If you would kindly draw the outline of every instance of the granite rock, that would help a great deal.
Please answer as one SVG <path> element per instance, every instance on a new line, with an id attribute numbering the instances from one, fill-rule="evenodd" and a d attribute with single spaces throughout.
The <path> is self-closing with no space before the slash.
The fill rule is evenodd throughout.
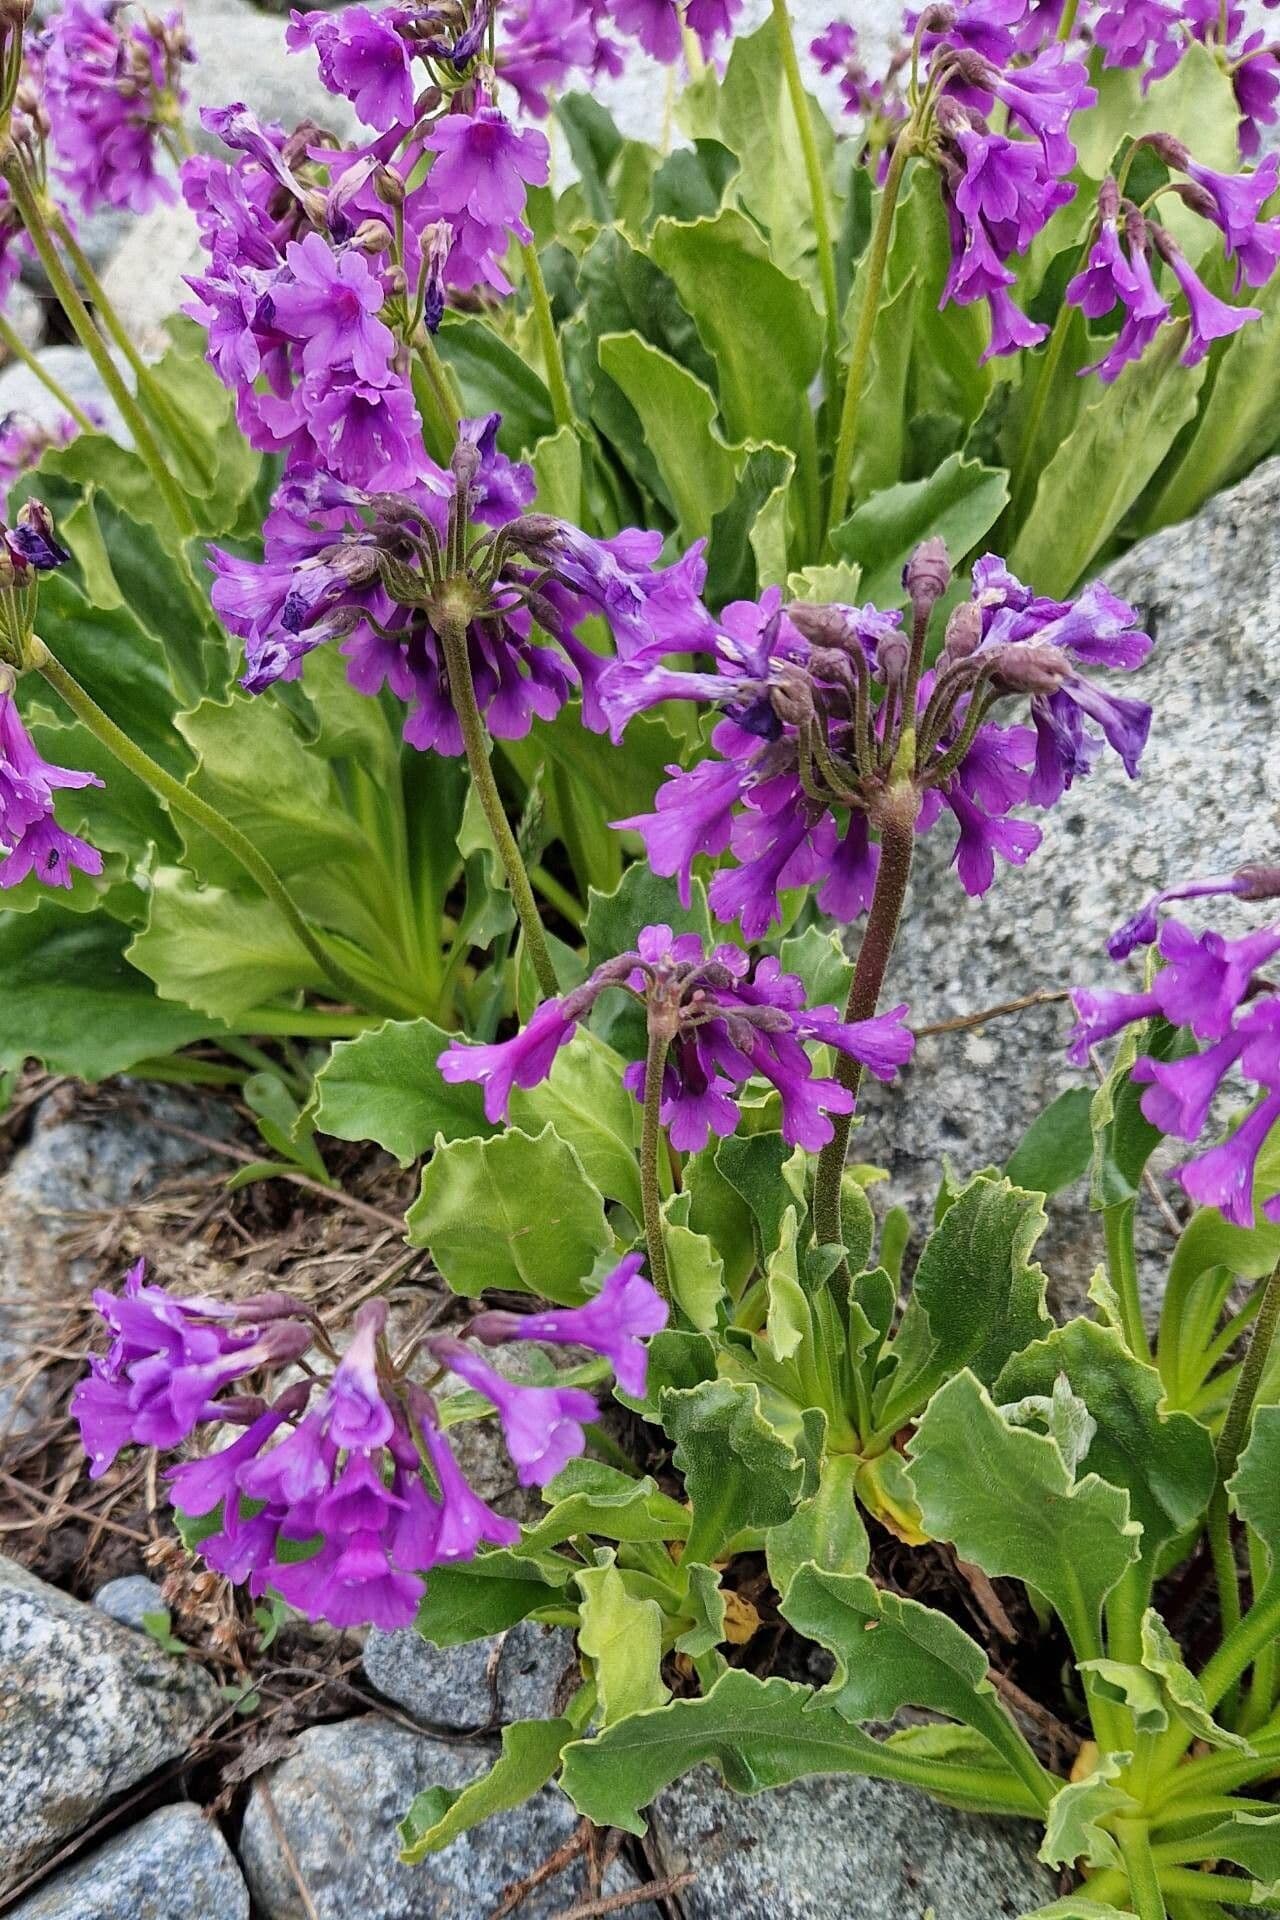
<path id="1" fill-rule="evenodd" d="M 198 58 L 185 77 L 189 99 L 184 116 L 195 143 L 208 149 L 223 151 L 215 138 L 200 127 L 199 110 L 244 101 L 263 123 L 278 120 L 290 129 L 304 118 L 311 118 L 345 139 L 355 134 L 358 123 L 349 102 L 328 93 L 321 84 L 314 52 L 290 53 L 285 42 L 286 19 L 259 11 L 241 0 L 186 0 L 184 12 Z"/>
<path id="2" fill-rule="evenodd" d="M 0 1894 L 6 1877 L 11 1885 L 87 1824 L 114 1798 L 184 1752 L 219 1710 L 216 1687 L 197 1665 L 165 1654 L 151 1641 L 43 1582 L 12 1561 L 0 1557 L 0 1825 Z"/>
<path id="3" fill-rule="evenodd" d="M 10 1911 L 9 1920 L 249 1920 L 249 1895 L 234 1858 L 219 1829 L 191 1804 L 164 1807 L 108 1841 L 80 1862 L 56 1874 L 40 1889 Z"/>
<path id="4" fill-rule="evenodd" d="M 885 1004 L 909 1000 L 914 1025 L 931 1024 L 1035 991 L 1083 983 L 1137 985 L 1105 957 L 1104 940 L 1148 895 L 1178 876 L 1224 871 L 1250 859 L 1274 859 L 1280 838 L 1280 760 L 1273 750 L 1280 713 L 1280 511 L 1276 506 L 1280 461 L 1273 460 L 1208 504 L 1196 518 L 1147 538 L 1104 572 L 1109 585 L 1138 606 L 1156 643 L 1147 664 L 1125 683 L 1154 706 L 1154 720 L 1140 780 L 1132 784 L 1111 754 L 1044 819 L 1044 842 L 1022 870 L 1003 867 L 985 900 L 969 901 L 948 869 L 949 837 L 942 827 L 921 843 L 899 943 L 886 984 Z M 874 1192 L 907 1204 L 923 1227 L 945 1155 L 962 1175 L 1007 1157 L 1032 1119 L 1062 1089 L 1085 1082 L 1063 1059 L 1070 1010 L 1060 1004 L 922 1042 L 900 1088 L 868 1087 L 855 1155 L 889 1168 L 892 1179 Z M 1051 1202 L 1051 1229 L 1042 1249 L 1060 1303 L 1077 1302 L 1103 1250 L 1084 1182 Z M 1166 1229 L 1145 1195 L 1138 1225 L 1145 1297 L 1154 1310 L 1169 1242 Z M 1213 923 L 1241 930 L 1251 915 L 1212 903 Z"/>
<path id="5" fill-rule="evenodd" d="M 573 1636 L 564 1629 L 548 1629 L 524 1620 L 504 1634 L 448 1648 L 435 1648 L 411 1628 L 389 1633 L 374 1630 L 369 1635 L 362 1660 L 366 1677 L 378 1691 L 416 1718 L 436 1726 L 465 1730 L 489 1725 L 496 1705 L 496 1722 L 553 1716 L 565 1670 L 576 1666 Z M 491 1683 L 488 1663 L 497 1655 Z"/>
<path id="6" fill-rule="evenodd" d="M 662 1793 L 650 1814 L 651 1843 L 663 1875 L 693 1870 L 697 1879 L 679 1895 L 683 1920 L 885 1920 L 1010 1920 L 1053 1899 L 1055 1878 L 1034 1859 L 1039 1831 L 1030 1825 L 962 1815 L 896 1784 L 834 1776 L 812 1777 L 750 1799 L 733 1795 L 709 1769 L 699 1768 Z"/>
<path id="7" fill-rule="evenodd" d="M 93 1606 L 121 1625 L 139 1631 L 146 1631 L 145 1616 L 165 1611 L 165 1604 L 160 1588 L 144 1575 L 132 1574 L 108 1581 L 94 1595 Z"/>
<path id="8" fill-rule="evenodd" d="M 195 218 L 183 201 L 170 206 L 158 208 L 138 220 L 113 256 L 103 276 L 103 290 L 132 341 L 148 359 L 162 356 L 170 340 L 164 323 L 193 297 L 184 277 L 205 271 L 207 258 L 199 238 Z"/>
<path id="9" fill-rule="evenodd" d="M 477 1743 L 439 1741 L 373 1717 L 311 1728 L 296 1738 L 291 1755 L 266 1775 L 268 1791 L 318 1920 L 349 1920 L 356 1914 L 379 1920 L 478 1920 L 498 1905 L 505 1888 L 522 1878 L 567 1840 L 577 1824 L 577 1814 L 556 1788 L 544 1789 L 520 1808 L 495 1816 L 413 1868 L 399 1864 L 396 1828 L 416 1794 L 433 1785 L 462 1786 L 492 1763 L 494 1751 Z M 303 1920 L 306 1912 L 258 1783 L 249 1801 L 240 1842 L 241 1859 L 256 1907 L 265 1920 Z M 577 1863 L 533 1892 L 520 1907 L 521 1920 L 545 1920 L 586 1896 L 586 1874 Z M 637 1883 L 629 1867 L 618 1860 L 605 1878 L 606 1891 L 620 1891 Z M 637 1920 L 658 1920 L 648 1903 L 626 1909 Z"/>

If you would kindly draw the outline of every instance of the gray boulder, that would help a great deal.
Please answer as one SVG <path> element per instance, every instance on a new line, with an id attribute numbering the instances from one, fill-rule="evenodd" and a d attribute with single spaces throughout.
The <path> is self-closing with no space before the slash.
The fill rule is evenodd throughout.
<path id="1" fill-rule="evenodd" d="M 138 1631 L 146 1631 L 146 1616 L 164 1611 L 165 1605 L 160 1588 L 143 1574 L 121 1576 L 106 1583 L 94 1594 L 93 1606 L 119 1624 Z"/>
<path id="2" fill-rule="evenodd" d="M 158 208 L 137 221 L 113 256 L 103 276 L 103 290 L 126 331 L 141 353 L 150 359 L 162 356 L 170 341 L 164 324 L 193 297 L 184 276 L 200 274 L 207 266 L 207 258 L 199 238 L 195 217 L 182 201 L 170 206 Z"/>
<path id="3" fill-rule="evenodd" d="M 186 121 L 197 145 L 216 150 L 220 143 L 200 127 L 199 110 L 243 101 L 265 123 L 277 120 L 290 129 L 306 117 L 315 120 L 343 138 L 353 137 L 359 125 L 349 102 L 327 93 L 320 80 L 315 56 L 311 51 L 290 52 L 285 41 L 286 19 L 261 12 L 242 0 L 188 0 L 184 11 L 198 59 L 188 71 Z"/>
<path id="4" fill-rule="evenodd" d="M 882 1920 L 1009 1920 L 1049 1902 L 1056 1892 L 1054 1877 L 1034 1859 L 1039 1830 L 1030 1825 L 961 1815 L 903 1787 L 871 1780 L 816 1776 L 748 1799 L 730 1793 L 709 1769 L 700 1768 L 662 1793 L 650 1814 L 651 1841 L 664 1875 L 692 1870 L 697 1877 L 679 1896 L 684 1920 Z"/>
<path id="5" fill-rule="evenodd" d="M 573 1807 L 556 1789 L 544 1789 L 522 1806 L 492 1818 L 413 1868 L 400 1864 L 396 1828 L 416 1794 L 434 1785 L 460 1787 L 492 1765 L 495 1750 L 475 1743 L 437 1741 L 373 1717 L 311 1728 L 296 1738 L 291 1755 L 265 1777 L 280 1826 L 296 1862 L 296 1876 L 288 1864 L 259 1782 L 251 1797 L 240 1840 L 241 1859 L 254 1901 L 264 1920 L 303 1920 L 306 1913 L 297 1881 L 303 1881 L 317 1920 L 350 1920 L 355 1914 L 385 1920 L 477 1920 L 498 1905 L 506 1887 L 523 1878 L 569 1838 L 578 1822 Z M 579 1862 L 535 1890 L 520 1907 L 521 1920 L 545 1920 L 586 1897 L 583 1865 Z M 637 1884 L 629 1868 L 619 1860 L 605 1877 L 606 1891 L 619 1891 Z M 648 1903 L 626 1909 L 639 1920 L 658 1920 Z"/>
<path id="6" fill-rule="evenodd" d="M 12 1561 L 0 1557 L 0 1825 L 0 1887 L 16 1884 L 42 1859 L 85 1827 L 110 1801 L 183 1753 L 219 1710 L 217 1688 L 196 1664 L 166 1655 L 153 1642 L 39 1580 Z"/>
<path id="7" fill-rule="evenodd" d="M 524 1620 L 502 1635 L 448 1648 L 436 1648 L 412 1628 L 390 1633 L 371 1631 L 363 1655 L 364 1674 L 378 1691 L 422 1721 L 460 1731 L 488 1725 L 496 1705 L 498 1722 L 552 1716 L 565 1671 L 576 1664 L 573 1636 L 563 1629 L 548 1630 Z M 496 1656 L 493 1679 L 489 1679 L 489 1663 Z"/>
<path id="8" fill-rule="evenodd" d="M 48 1881 L 45 1886 L 10 1911 L 9 1920 L 249 1920 L 249 1895 L 233 1856 L 218 1827 L 190 1804 L 162 1808 Z"/>
<path id="9" fill-rule="evenodd" d="M 76 345 L 53 345 L 40 348 L 35 357 L 65 394 L 108 432 L 127 442 L 122 420 L 86 350 Z M 0 418 L 13 414 L 51 430 L 67 416 L 67 410 L 40 378 L 25 365 L 15 360 L 0 373 Z"/>
<path id="10" fill-rule="evenodd" d="M 1104 572 L 1109 585 L 1139 606 L 1156 644 L 1145 667 L 1124 680 L 1155 709 L 1140 781 L 1130 782 L 1111 754 L 1043 820 L 1044 843 L 1021 870 L 1002 866 L 986 899 L 970 902 L 947 866 L 951 840 L 943 827 L 921 842 L 902 932 L 886 986 L 885 1005 L 908 999 L 914 1025 L 931 1024 L 1035 991 L 1088 983 L 1131 988 L 1141 982 L 1105 957 L 1105 937 L 1159 887 L 1181 876 L 1227 871 L 1247 860 L 1275 860 L 1280 846 L 1280 759 L 1273 750 L 1280 713 L 1280 549 L 1276 500 L 1280 461 L 1273 460 L 1209 504 L 1193 521 L 1154 534 Z M 1063 1060 L 1070 1009 L 1056 1005 L 923 1041 L 899 1088 L 868 1087 L 854 1154 L 890 1168 L 892 1179 L 874 1193 L 907 1203 L 922 1227 L 946 1156 L 962 1174 L 1006 1158 L 1031 1120 L 1061 1089 L 1088 1083 Z M 1077 1300 L 1103 1251 L 1084 1182 L 1052 1202 L 1046 1260 L 1062 1301 Z M 1147 1304 L 1154 1307 L 1170 1237 L 1145 1195 L 1139 1213 Z M 1241 929 L 1250 919 L 1212 902 L 1214 924 Z"/>

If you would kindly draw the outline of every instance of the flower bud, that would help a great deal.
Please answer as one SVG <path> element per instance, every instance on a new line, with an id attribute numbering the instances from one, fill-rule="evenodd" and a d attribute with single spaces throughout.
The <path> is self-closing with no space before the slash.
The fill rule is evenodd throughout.
<path id="1" fill-rule="evenodd" d="M 393 243 L 393 234 L 386 222 L 375 218 L 369 218 L 360 223 L 351 239 L 350 245 L 354 250 L 370 255 L 377 255 L 387 251 Z"/>
<path id="2" fill-rule="evenodd" d="M 784 724 L 803 727 L 811 723 L 815 716 L 812 689 L 806 676 L 797 670 L 783 667 L 778 682 L 771 691 L 771 703 L 773 710 Z"/>
<path id="3" fill-rule="evenodd" d="M 1236 878 L 1245 883 L 1238 897 L 1250 901 L 1258 901 L 1280 897 L 1280 866 L 1270 866 L 1258 864 L 1249 864 L 1238 868 Z"/>
<path id="4" fill-rule="evenodd" d="M 1098 196 L 1098 209 L 1099 217 L 1103 224 L 1113 223 L 1118 217 L 1120 206 L 1120 198 L 1117 180 L 1113 176 L 1109 176 L 1102 182 Z"/>
<path id="5" fill-rule="evenodd" d="M 964 601 L 954 609 L 947 623 L 942 655 L 949 663 L 970 657 L 977 650 L 982 638 L 982 610 L 975 601 Z"/>
<path id="6" fill-rule="evenodd" d="M 1045 695 L 1056 692 L 1073 673 L 1072 661 L 1063 649 L 1047 641 L 1032 640 L 1007 645 L 999 649 L 992 684 L 998 691 Z"/>
<path id="7" fill-rule="evenodd" d="M 406 192 L 404 183 L 397 172 L 389 166 L 381 166 L 374 175 L 372 183 L 376 195 L 383 204 L 393 209 L 404 206 Z"/>
<path id="8" fill-rule="evenodd" d="M 786 618 L 811 645 L 832 649 L 847 650 L 850 638 L 850 626 L 847 609 L 838 605 L 824 605 L 797 601 L 786 606 L 784 610 Z"/>
<path id="9" fill-rule="evenodd" d="M 1170 133 L 1158 131 L 1146 135 L 1140 143 L 1149 147 L 1157 156 L 1169 166 L 1184 171 L 1191 157 L 1188 148 L 1178 139 Z"/>
<path id="10" fill-rule="evenodd" d="M 71 556 L 56 539 L 54 519 L 46 504 L 38 499 L 31 499 L 19 509 L 15 526 L 8 537 L 11 548 L 15 548 L 25 562 L 40 571 L 51 570 L 67 562 Z"/>
<path id="11" fill-rule="evenodd" d="M 927 7 L 922 14 L 920 25 L 926 33 L 946 33 L 956 24 L 956 13 L 954 7 L 948 4 L 939 3 Z"/>
<path id="12" fill-rule="evenodd" d="M 952 573 L 945 543 L 940 537 L 934 536 L 925 540 L 915 549 L 903 572 L 903 584 L 918 618 L 925 617 L 950 584 Z"/>
<path id="13" fill-rule="evenodd" d="M 887 687 L 897 686 L 905 677 L 909 663 L 911 650 L 908 638 L 900 631 L 894 631 L 885 636 L 878 644 L 876 658 L 878 675 Z"/>

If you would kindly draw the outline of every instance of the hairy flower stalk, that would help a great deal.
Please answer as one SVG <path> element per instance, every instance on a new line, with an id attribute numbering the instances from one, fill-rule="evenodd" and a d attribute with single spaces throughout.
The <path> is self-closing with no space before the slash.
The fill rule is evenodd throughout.
<path id="1" fill-rule="evenodd" d="M 437 1400 L 414 1376 L 419 1344 L 393 1362 L 385 1339 L 387 1304 L 373 1299 L 358 1309 L 346 1351 L 339 1356 L 308 1306 L 284 1294 L 264 1294 L 229 1304 L 202 1296 L 181 1298 L 147 1282 L 141 1260 L 128 1273 L 121 1295 L 97 1292 L 93 1300 L 112 1338 L 106 1355 L 95 1355 L 71 1402 L 96 1479 L 129 1444 L 170 1450 L 201 1430 L 243 1429 L 239 1438 L 167 1471 L 172 1505 L 188 1519 L 217 1518 L 200 1549 L 210 1567 L 258 1597 L 272 1591 L 304 1614 L 340 1629 L 369 1623 L 387 1630 L 410 1625 L 423 1598 L 424 1577 L 436 1566 L 472 1559 L 482 1543 L 515 1546 L 521 1529 L 487 1505 L 468 1484 L 448 1440 Z M 424 1342 L 431 1359 L 492 1403 L 521 1485 L 544 1485 L 583 1449 L 597 1402 L 580 1387 L 524 1386 L 497 1373 L 461 1337 L 437 1335 Z M 627 1391 L 644 1396 L 647 1358 L 642 1341 L 665 1324 L 667 1313 L 631 1256 L 620 1263 L 584 1307 L 535 1314 L 513 1327 L 509 1314 L 481 1313 L 464 1333 L 489 1346 L 519 1339 L 587 1349 L 607 1357 Z M 312 1356 L 305 1378 L 278 1391 L 273 1401 L 242 1390 Z"/>

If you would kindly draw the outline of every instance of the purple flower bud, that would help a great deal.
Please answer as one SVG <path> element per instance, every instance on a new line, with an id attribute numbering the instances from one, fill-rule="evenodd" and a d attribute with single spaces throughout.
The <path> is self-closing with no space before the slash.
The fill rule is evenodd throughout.
<path id="1" fill-rule="evenodd" d="M 950 584 L 952 572 L 945 541 L 936 535 L 923 542 L 916 548 L 904 569 L 903 584 L 918 618 L 925 617 Z"/>
<path id="2" fill-rule="evenodd" d="M 948 620 L 944 637 L 943 654 L 947 660 L 953 662 L 968 658 L 977 650 L 982 636 L 983 619 L 981 609 L 973 600 L 960 603 L 953 611 Z"/>
<path id="3" fill-rule="evenodd" d="M 329 1386 L 324 1408 L 329 1440 L 339 1448 L 375 1448 L 385 1445 L 393 1433 L 394 1421 L 378 1379 L 378 1342 L 385 1326 L 387 1309 L 384 1300 L 367 1301 L 357 1314 L 353 1336 Z"/>

